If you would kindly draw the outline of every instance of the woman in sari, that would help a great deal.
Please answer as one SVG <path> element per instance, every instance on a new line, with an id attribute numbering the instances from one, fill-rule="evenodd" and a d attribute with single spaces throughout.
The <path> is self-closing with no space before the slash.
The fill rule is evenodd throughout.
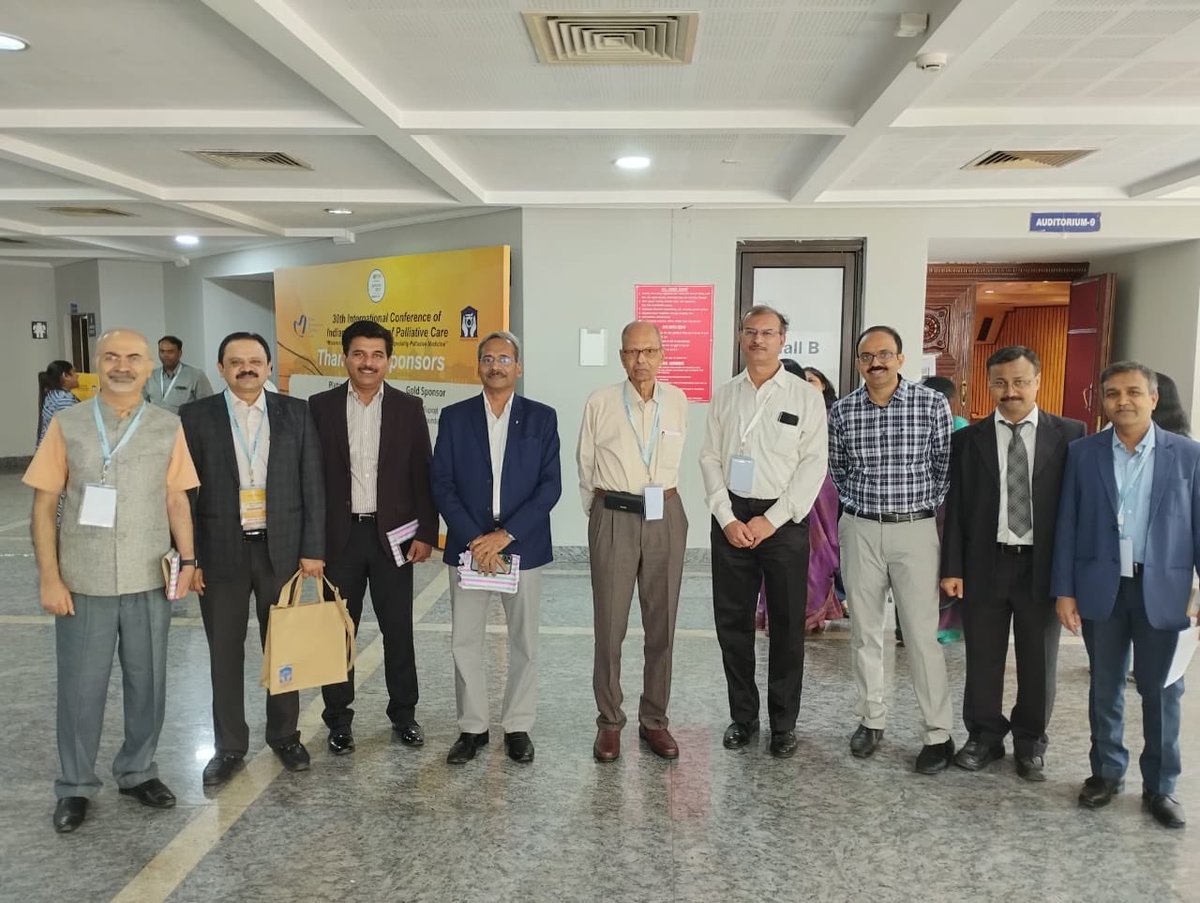
<path id="1" fill-rule="evenodd" d="M 78 377 L 73 365 L 69 361 L 57 360 L 50 363 L 45 371 L 38 374 L 39 392 L 38 412 L 39 411 L 36 445 L 40 444 L 55 414 L 77 402 L 76 397 L 69 391 L 78 387 Z"/>

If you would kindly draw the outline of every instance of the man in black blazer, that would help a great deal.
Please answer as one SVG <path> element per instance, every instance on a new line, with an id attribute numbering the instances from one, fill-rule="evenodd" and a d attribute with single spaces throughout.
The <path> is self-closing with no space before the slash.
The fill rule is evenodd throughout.
<path id="1" fill-rule="evenodd" d="M 1017 773 L 1026 780 L 1042 782 L 1047 725 L 1053 707 L 1060 628 L 1049 586 L 1060 489 L 1068 444 L 1084 434 L 1084 424 L 1040 411 L 1036 403 L 1041 367 L 1037 354 L 1026 346 L 1005 346 L 987 360 L 989 390 L 996 407 L 995 414 L 953 434 L 950 479 L 941 555 L 941 587 L 948 596 L 961 598 L 966 649 L 966 679 L 962 714 L 970 737 L 955 758 L 955 764 L 973 772 L 1004 756 L 1004 736 L 1012 731 Z M 1002 712 L 1005 668 L 1011 622 L 1014 639 L 1018 685 L 1016 703 L 1008 719 Z"/>
<path id="2" fill-rule="evenodd" d="M 413 636 L 413 563 L 427 560 L 438 537 L 438 516 L 430 485 L 431 444 L 422 401 L 384 382 L 391 365 L 393 334 L 379 323 L 363 320 L 349 325 L 341 336 L 349 380 L 345 384 L 310 397 L 309 403 L 322 444 L 327 508 L 326 522 L 328 577 L 342 591 L 357 630 L 367 585 L 383 639 L 385 676 L 389 697 L 387 713 L 402 744 L 415 747 L 424 745 L 424 734 L 415 716 L 418 693 Z M 354 673 L 347 682 L 323 687 L 329 750 L 337 756 L 354 751 L 353 727 Z M 388 534 L 415 522 L 415 535 L 405 537 L 394 553 Z"/>
<path id="3" fill-rule="evenodd" d="M 306 403 L 263 390 L 271 369 L 271 354 L 263 336 L 239 331 L 226 337 L 219 346 L 218 367 L 229 389 L 183 406 L 179 416 L 202 485 L 191 493 L 198 564 L 191 586 L 201 594 L 200 606 L 210 650 L 215 753 L 203 771 L 204 786 L 224 784 L 241 765 L 249 743 L 243 696 L 244 653 L 249 595 L 254 593 L 261 640 L 265 641 L 268 613 L 283 585 L 298 569 L 317 578 L 324 568 L 325 508 L 319 440 Z M 266 740 L 290 772 L 308 769 L 310 759 L 298 733 L 298 692 L 266 696 Z"/>

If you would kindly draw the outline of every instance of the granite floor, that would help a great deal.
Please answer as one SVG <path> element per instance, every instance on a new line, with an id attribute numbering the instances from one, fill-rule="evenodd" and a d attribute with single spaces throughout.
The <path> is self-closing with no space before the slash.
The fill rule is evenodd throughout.
<path id="1" fill-rule="evenodd" d="M 514 765 L 495 741 L 471 764 L 451 769 L 443 758 L 456 734 L 445 570 L 432 564 L 417 567 L 417 652 L 427 746 L 414 751 L 391 740 L 377 629 L 368 613 L 361 632 L 356 753 L 336 759 L 326 751 L 315 690 L 302 695 L 302 727 L 314 760 L 309 773 L 287 774 L 263 747 L 257 648 L 249 644 L 246 670 L 253 746 L 247 770 L 217 794 L 203 792 L 199 774 L 212 749 L 206 645 L 194 598 L 178 604 L 170 641 L 168 713 L 158 756 L 162 776 L 180 798 L 177 809 L 155 813 L 120 795 L 109 778 L 83 827 L 75 835 L 55 835 L 50 824 L 55 773 L 53 628 L 36 603 L 36 575 L 27 534 L 28 495 L 15 476 L 0 479 L 0 679 L 7 691 L 0 712 L 11 730 L 0 766 L 0 900 L 454 901 L 960 900 L 1137 901 L 1200 900 L 1200 858 L 1186 845 L 1189 833 L 1161 830 L 1140 808 L 1135 774 L 1125 795 L 1103 812 L 1080 811 L 1074 797 L 1087 769 L 1086 656 L 1077 641 L 1064 641 L 1046 784 L 1032 785 L 1015 778 L 1011 757 L 979 774 L 916 775 L 911 764 L 921 742 L 904 649 L 887 652 L 893 711 L 885 742 L 872 761 L 848 755 L 852 695 L 846 628 L 840 624 L 809 642 L 798 757 L 786 762 L 769 758 L 761 741 L 738 753 L 722 749 L 726 696 L 704 567 L 689 568 L 685 579 L 675 657 L 672 728 L 683 750 L 677 764 L 656 760 L 626 729 L 622 758 L 610 766 L 592 761 L 590 586 L 585 567 L 563 564 L 547 573 L 543 606 L 537 760 L 530 766 Z M 120 685 L 113 677 L 99 769 L 104 777 L 120 739 Z M 635 710 L 641 659 L 636 613 L 626 649 L 626 689 Z M 1200 763 L 1196 697 L 1185 704 L 1184 765 Z M 504 661 L 503 616 L 495 606 L 488 649 L 494 674 Z M 963 648 L 945 648 L 956 701 L 962 692 Z M 1199 767 L 1182 777 L 1180 799 L 1200 808 Z M 1141 748 L 1136 725 L 1129 746 Z"/>

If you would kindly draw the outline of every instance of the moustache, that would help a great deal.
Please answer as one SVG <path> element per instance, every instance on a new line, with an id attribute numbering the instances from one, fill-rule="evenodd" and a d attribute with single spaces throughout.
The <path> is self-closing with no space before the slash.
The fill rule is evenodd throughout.
<path id="1" fill-rule="evenodd" d="M 870 368 L 868 372 L 873 373 L 882 373 L 887 371 L 887 368 L 880 366 L 874 366 Z"/>
<path id="2" fill-rule="evenodd" d="M 259 375 L 254 371 L 243 371 L 238 373 L 236 378 L 250 377 L 255 378 Z"/>
<path id="3" fill-rule="evenodd" d="M 1023 400 L 1019 397 L 1013 396 L 1006 396 L 1001 399 L 1002 402 L 1013 402 Z"/>
<path id="4" fill-rule="evenodd" d="M 496 370 L 492 370 L 487 373 L 487 378 L 501 377 L 505 375 L 503 371 Z"/>
<path id="5" fill-rule="evenodd" d="M 378 372 L 378 368 L 373 367 L 369 366 L 360 366 L 356 368 L 356 372 L 373 374 Z"/>

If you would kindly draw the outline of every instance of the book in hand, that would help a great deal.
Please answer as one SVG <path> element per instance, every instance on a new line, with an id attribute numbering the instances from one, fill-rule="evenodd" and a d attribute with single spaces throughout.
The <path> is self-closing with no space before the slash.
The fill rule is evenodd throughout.
<path id="1" fill-rule="evenodd" d="M 517 591 L 519 580 L 520 556 L 516 554 L 502 556 L 510 566 L 507 573 L 499 572 L 493 575 L 486 575 L 479 572 L 474 562 L 470 550 L 460 553 L 460 563 L 457 569 L 459 584 L 462 589 L 476 589 L 511 594 Z"/>
<path id="2" fill-rule="evenodd" d="M 163 557 L 161 563 L 165 591 L 168 600 L 175 600 L 188 593 L 189 587 L 184 587 L 183 592 L 179 593 L 178 579 L 180 572 L 180 555 L 175 549 L 171 549 Z"/>

